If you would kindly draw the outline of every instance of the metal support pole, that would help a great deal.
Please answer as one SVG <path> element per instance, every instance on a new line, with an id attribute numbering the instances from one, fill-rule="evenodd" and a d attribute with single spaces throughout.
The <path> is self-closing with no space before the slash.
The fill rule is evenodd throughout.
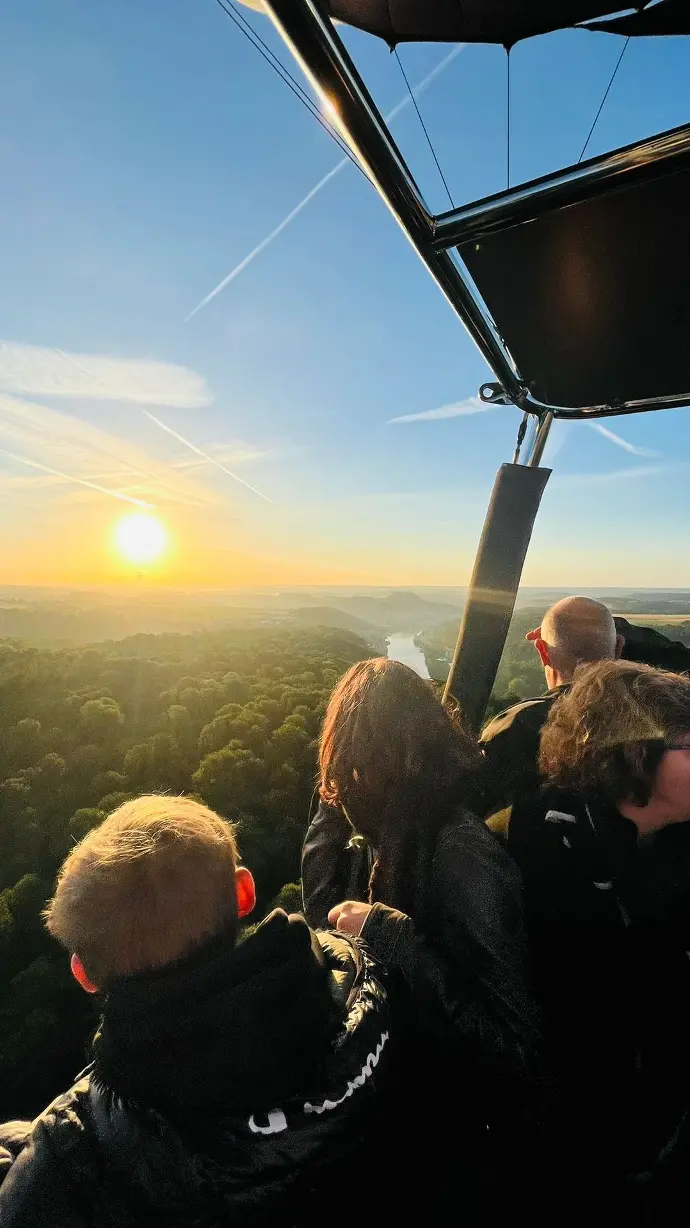
<path id="1" fill-rule="evenodd" d="M 445 249 L 463 243 L 478 241 L 485 237 L 540 218 L 551 212 L 653 180 L 686 168 L 690 160 L 690 125 L 685 125 L 642 141 L 467 205 L 438 216 L 435 224 L 434 247 Z"/>
<path id="2" fill-rule="evenodd" d="M 265 8 L 321 99 L 331 120 L 335 117 L 340 130 L 380 194 L 491 367 L 511 400 L 518 404 L 526 392 L 513 361 L 463 267 L 454 253 L 433 250 L 435 219 L 428 209 L 412 175 L 335 28 L 316 0 L 265 0 Z"/>
<path id="3" fill-rule="evenodd" d="M 525 447 L 525 452 L 522 464 L 532 468 L 539 467 L 555 416 L 551 411 L 531 419 L 530 427 Z"/>

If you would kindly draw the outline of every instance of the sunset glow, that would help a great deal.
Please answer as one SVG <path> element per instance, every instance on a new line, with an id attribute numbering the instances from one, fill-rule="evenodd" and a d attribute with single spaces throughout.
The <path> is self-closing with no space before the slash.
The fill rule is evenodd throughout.
<path id="1" fill-rule="evenodd" d="M 168 542 L 168 533 L 161 521 L 148 513 L 132 513 L 120 519 L 115 526 L 114 536 L 117 552 L 127 562 L 140 565 L 158 561 L 165 552 Z"/>

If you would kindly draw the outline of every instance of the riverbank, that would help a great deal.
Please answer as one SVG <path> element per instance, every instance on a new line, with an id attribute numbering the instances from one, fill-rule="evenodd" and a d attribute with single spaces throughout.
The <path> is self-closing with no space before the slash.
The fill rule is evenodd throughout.
<path id="1" fill-rule="evenodd" d="M 430 678 L 424 655 L 414 642 L 414 637 L 410 635 L 394 634 L 387 638 L 387 655 L 389 659 L 399 661 L 415 670 L 425 680 Z"/>

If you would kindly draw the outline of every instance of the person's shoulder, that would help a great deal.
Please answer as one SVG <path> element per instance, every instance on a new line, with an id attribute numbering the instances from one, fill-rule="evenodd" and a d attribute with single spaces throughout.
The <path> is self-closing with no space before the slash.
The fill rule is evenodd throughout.
<path id="1" fill-rule="evenodd" d="M 538 729 L 543 723 L 554 700 L 558 697 L 559 691 L 551 691 L 538 696 L 529 698 L 511 706 L 495 716 L 488 724 L 481 734 L 480 743 L 484 745 L 503 733 L 519 728 Z"/>
<path id="2" fill-rule="evenodd" d="M 433 865 L 445 875 L 467 879 L 469 871 L 483 867 L 499 873 L 509 879 L 514 879 L 517 870 L 501 842 L 485 823 L 469 810 L 462 809 L 455 815 L 453 820 L 443 827 L 440 833 Z"/>
<path id="3" fill-rule="evenodd" d="M 313 838 L 326 832 L 330 835 L 341 837 L 347 837 L 352 835 L 352 827 L 340 806 L 318 799 L 318 805 L 313 803 L 310 812 L 307 839 Z"/>

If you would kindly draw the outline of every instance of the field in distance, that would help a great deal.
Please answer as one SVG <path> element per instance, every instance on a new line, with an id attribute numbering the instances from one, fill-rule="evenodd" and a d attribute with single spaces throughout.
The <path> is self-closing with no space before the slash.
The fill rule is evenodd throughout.
<path id="1" fill-rule="evenodd" d="M 622 613 L 621 611 L 620 616 L 625 618 L 630 622 L 642 625 L 656 623 L 674 624 L 686 622 L 690 622 L 690 614 L 660 613 L 655 614 L 645 613 Z"/>

